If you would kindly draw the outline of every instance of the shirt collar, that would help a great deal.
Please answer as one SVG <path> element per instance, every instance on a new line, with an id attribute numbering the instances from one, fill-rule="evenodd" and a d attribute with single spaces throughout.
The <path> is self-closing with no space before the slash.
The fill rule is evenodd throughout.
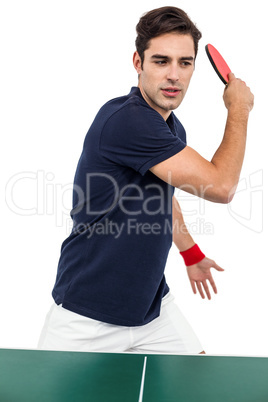
<path id="1" fill-rule="evenodd" d="M 149 107 L 151 107 L 144 99 L 139 88 L 139 87 L 134 86 L 131 88 L 130 95 L 135 95 L 142 99 L 145 104 Z M 174 114 L 172 111 L 166 122 L 170 128 L 173 134 L 175 134 L 174 119 Z"/>

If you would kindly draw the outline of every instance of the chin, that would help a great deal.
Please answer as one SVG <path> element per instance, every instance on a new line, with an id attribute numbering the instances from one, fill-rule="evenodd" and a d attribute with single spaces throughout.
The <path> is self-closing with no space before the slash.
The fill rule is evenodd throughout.
<path id="1" fill-rule="evenodd" d="M 167 111 L 171 111 L 176 110 L 179 106 L 181 102 L 177 103 L 176 104 L 174 103 L 167 105 L 168 106 L 164 109 Z"/>

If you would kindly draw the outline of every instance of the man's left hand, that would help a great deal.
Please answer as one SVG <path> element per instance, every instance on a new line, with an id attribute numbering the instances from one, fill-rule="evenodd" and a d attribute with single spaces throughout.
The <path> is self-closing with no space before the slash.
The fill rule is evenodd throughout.
<path id="1" fill-rule="evenodd" d="M 198 263 L 187 267 L 187 271 L 191 286 L 195 295 L 197 293 L 196 286 L 203 300 L 205 297 L 204 290 L 209 300 L 211 299 L 211 296 L 207 282 L 208 280 L 215 294 L 217 293 L 217 289 L 210 270 L 213 268 L 221 272 L 225 270 L 220 267 L 214 261 L 206 257 Z"/>

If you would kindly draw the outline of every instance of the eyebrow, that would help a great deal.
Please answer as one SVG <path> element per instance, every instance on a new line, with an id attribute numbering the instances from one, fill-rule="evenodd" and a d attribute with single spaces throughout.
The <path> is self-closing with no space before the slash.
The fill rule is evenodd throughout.
<path id="1" fill-rule="evenodd" d="M 167 56 L 159 54 L 156 54 L 151 56 L 151 59 L 161 59 L 170 60 L 171 58 Z M 179 60 L 182 61 L 194 61 L 194 57 L 190 56 L 186 57 L 180 57 Z"/>

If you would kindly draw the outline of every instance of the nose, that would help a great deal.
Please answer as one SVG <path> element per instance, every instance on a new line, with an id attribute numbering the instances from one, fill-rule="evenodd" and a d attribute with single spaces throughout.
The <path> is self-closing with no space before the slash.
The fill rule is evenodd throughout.
<path id="1" fill-rule="evenodd" d="M 168 74 L 167 75 L 167 79 L 174 82 L 179 81 L 179 68 L 177 63 L 174 63 L 169 66 Z"/>

